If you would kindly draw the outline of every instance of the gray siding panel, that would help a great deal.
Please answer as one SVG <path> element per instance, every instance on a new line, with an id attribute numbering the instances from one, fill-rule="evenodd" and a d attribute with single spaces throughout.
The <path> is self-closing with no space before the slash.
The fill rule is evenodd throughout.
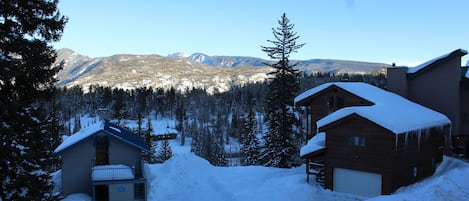
<path id="1" fill-rule="evenodd" d="M 140 165 L 141 153 L 140 149 L 134 147 L 124 142 L 114 137 L 110 137 L 109 140 L 109 163 L 112 164 L 121 164 L 126 165 L 132 168 L 134 165 L 136 173 L 137 176 L 141 175 L 141 169 Z"/>
<path id="2" fill-rule="evenodd" d="M 459 83 L 461 75 L 460 66 L 460 57 L 454 57 L 454 58 L 429 69 L 425 73 L 425 75 L 417 76 L 409 80 L 409 98 L 414 101 L 425 106 L 433 109 L 446 115 L 452 122 L 452 132 L 456 135 L 460 133 L 460 117 L 461 109 Z"/>
<path id="3" fill-rule="evenodd" d="M 408 68 L 402 67 L 394 67 L 392 68 L 387 68 L 387 88 L 388 90 L 406 98 L 408 97 L 408 87 L 407 78 L 406 76 Z"/>
<path id="4" fill-rule="evenodd" d="M 94 142 L 94 138 L 92 136 L 84 140 L 73 146 L 73 149 L 69 149 L 65 150 L 61 153 L 62 157 L 62 195 L 65 196 L 76 193 L 84 193 L 92 195 L 91 180 L 91 168 L 93 167 L 94 161 L 93 161 L 95 154 Z"/>

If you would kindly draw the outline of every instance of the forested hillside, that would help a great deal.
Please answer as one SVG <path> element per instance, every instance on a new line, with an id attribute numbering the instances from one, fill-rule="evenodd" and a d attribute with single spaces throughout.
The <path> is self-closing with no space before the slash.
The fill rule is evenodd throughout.
<path id="1" fill-rule="evenodd" d="M 192 151 L 208 160 L 215 165 L 224 166 L 229 165 L 225 159 L 226 153 L 223 145 L 233 143 L 242 143 L 241 137 L 246 130 L 244 125 L 255 122 L 254 131 L 259 137 L 266 129 L 264 124 L 265 102 L 267 87 L 266 82 L 247 84 L 243 86 L 232 86 L 228 92 L 209 94 L 203 89 L 194 89 L 184 92 L 172 88 L 168 90 L 163 89 L 143 88 L 128 90 L 98 86 L 90 86 L 85 89 L 79 87 L 65 88 L 58 88 L 56 92 L 55 107 L 48 108 L 55 111 L 59 119 L 62 134 L 68 135 L 77 131 L 80 126 L 80 115 L 87 115 L 96 116 L 100 110 L 108 110 L 111 119 L 117 123 L 126 119 L 141 120 L 149 117 L 156 118 L 164 118 L 177 119 L 175 127 L 181 136 L 192 136 Z M 300 78 L 301 92 L 315 86 L 332 81 L 363 81 L 381 87 L 385 87 L 385 78 L 383 74 L 371 75 L 338 75 L 317 73 L 319 74 L 309 75 Z M 145 125 L 141 125 L 141 129 L 147 129 Z M 262 140 L 258 148 L 261 149 Z M 302 144 L 305 139 L 299 140 Z"/>

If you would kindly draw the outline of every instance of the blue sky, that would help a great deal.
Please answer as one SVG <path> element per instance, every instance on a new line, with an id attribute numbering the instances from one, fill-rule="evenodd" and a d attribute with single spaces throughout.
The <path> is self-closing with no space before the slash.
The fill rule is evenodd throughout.
<path id="1" fill-rule="evenodd" d="M 192 53 L 199 52 L 211 55 L 248 56 L 267 58 L 260 46 L 269 46 L 268 40 L 273 40 L 272 28 L 277 26 L 277 20 L 285 12 L 295 26 L 295 30 L 300 37 L 298 42 L 307 44 L 291 57 L 294 59 L 311 59 L 315 58 L 353 60 L 390 63 L 394 62 L 398 65 L 416 65 L 459 48 L 469 50 L 469 1 L 465 0 L 331 0 L 196 0 L 101 0 L 97 1 L 85 0 L 60 0 L 59 7 L 61 13 L 69 17 L 69 22 L 66 27 L 61 41 L 54 46 L 58 48 L 70 48 L 82 54 L 94 57 L 108 56 L 121 53 L 136 54 L 158 54 L 163 56 L 176 52 Z M 463 57 L 463 65 L 468 60 Z"/>

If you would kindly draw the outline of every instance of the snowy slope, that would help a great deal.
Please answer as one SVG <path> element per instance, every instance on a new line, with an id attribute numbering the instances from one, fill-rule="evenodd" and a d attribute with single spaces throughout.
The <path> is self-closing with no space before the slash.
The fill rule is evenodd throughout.
<path id="1" fill-rule="evenodd" d="M 65 62 L 63 68 L 57 75 L 57 86 L 65 86 L 69 88 L 75 86 L 81 86 L 86 93 L 90 85 L 94 85 L 124 89 L 132 89 L 144 87 L 161 88 L 167 89 L 173 87 L 181 91 L 194 88 L 205 89 L 210 93 L 228 91 L 232 85 L 244 85 L 248 83 L 263 82 L 269 77 L 265 75 L 273 70 L 262 63 L 268 61 L 252 57 L 222 56 L 210 56 L 203 54 L 194 54 L 188 57 L 178 54 L 166 57 L 157 55 L 137 55 L 121 54 L 108 57 L 91 58 L 77 53 L 69 49 L 58 49 L 57 66 L 61 61 Z M 322 59 L 313 59 L 302 61 L 292 61 L 293 63 L 298 62 L 299 70 L 310 73 L 318 72 L 341 73 L 369 73 L 383 70 L 383 67 L 390 66 L 386 64 L 350 61 Z"/>
<path id="2" fill-rule="evenodd" d="M 344 201 L 366 200 L 364 198 L 325 190 L 315 183 L 310 184 L 306 183 L 305 166 L 289 169 L 284 169 L 255 166 L 243 167 L 216 167 L 190 152 L 190 139 L 186 139 L 186 146 L 180 146 L 179 140 L 171 141 L 171 147 L 175 155 L 163 164 L 157 164 L 145 165 L 145 173 L 148 179 L 149 191 L 147 195 L 149 201 L 251 201 L 285 201 L 289 200 L 302 201 L 310 201 L 314 200 L 329 201 L 339 200 Z M 418 183 L 398 189 L 393 195 L 375 197 L 367 200 L 374 201 L 415 201 L 419 200 L 434 201 L 446 200 L 450 201 L 469 200 L 469 163 L 463 162 L 456 159 L 445 157 L 442 164 L 438 168 L 434 175 Z M 68 196 L 64 201 L 86 201 L 91 199 L 84 194 Z M 171 120 L 161 120 L 164 122 L 154 122 L 154 125 L 171 125 Z"/>
<path id="3" fill-rule="evenodd" d="M 149 201 L 183 201 L 194 200 L 201 201 L 222 200 L 233 201 L 254 200 L 261 201 L 265 200 L 272 201 L 294 200 L 299 201 L 322 200 L 358 200 L 357 196 L 333 193 L 320 187 L 315 184 L 307 184 L 305 180 L 304 167 L 285 169 L 262 167 L 259 166 L 217 167 L 212 166 L 209 162 L 188 152 L 178 152 L 169 160 L 162 164 L 146 165 L 145 168 L 149 182 L 149 188 L 152 189 L 148 194 Z M 184 151 L 179 145 L 173 144 L 173 148 L 178 147 L 178 151 Z"/>

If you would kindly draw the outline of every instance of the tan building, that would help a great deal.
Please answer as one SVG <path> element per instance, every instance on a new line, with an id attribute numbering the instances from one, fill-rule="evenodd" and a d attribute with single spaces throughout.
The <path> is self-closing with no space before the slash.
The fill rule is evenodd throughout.
<path id="1" fill-rule="evenodd" d="M 467 54 L 467 51 L 459 49 L 431 60 L 412 68 L 406 67 L 393 67 L 387 69 L 387 85 L 389 91 L 396 93 L 417 103 L 433 109 L 446 115 L 452 121 L 452 142 L 457 153 L 469 156 L 469 75 L 467 67 L 461 67 L 461 57 Z"/>

